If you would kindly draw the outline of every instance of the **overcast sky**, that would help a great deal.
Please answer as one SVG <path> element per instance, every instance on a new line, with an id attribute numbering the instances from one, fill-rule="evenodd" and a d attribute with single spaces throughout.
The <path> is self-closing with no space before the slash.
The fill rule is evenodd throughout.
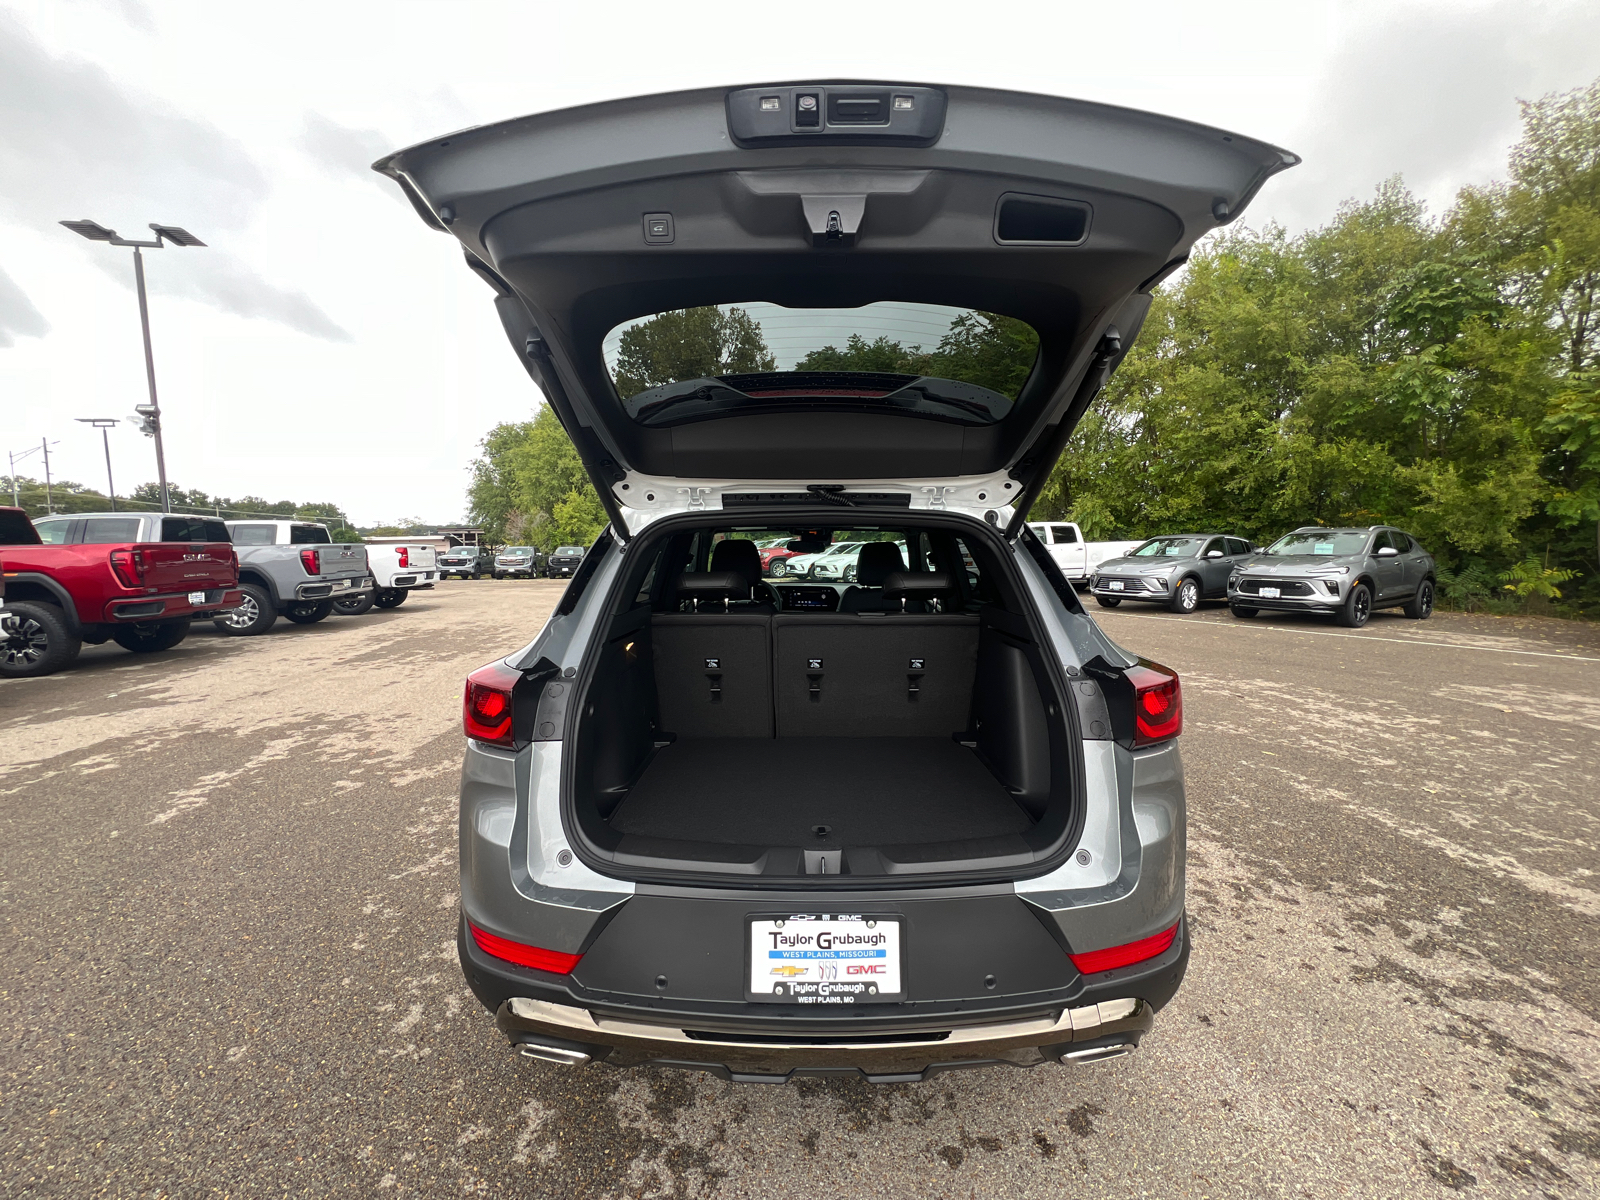
<path id="1" fill-rule="evenodd" d="M 74 417 L 126 417 L 146 397 L 129 251 L 86 242 L 55 223 L 85 216 L 132 236 L 154 222 L 187 226 L 209 245 L 147 254 L 154 340 L 171 480 L 218 494 L 338 502 L 362 525 L 408 517 L 447 522 L 463 517 L 466 466 L 491 425 L 530 416 L 538 397 L 503 340 L 487 289 L 464 269 L 454 240 L 428 230 L 369 163 L 384 152 L 463 126 L 618 96 L 707 85 L 835 76 L 1001 86 L 1143 107 L 1237 130 L 1296 150 L 1306 164 L 1268 184 L 1246 219 L 1304 228 L 1398 172 L 1438 211 L 1461 185 L 1495 179 L 1518 132 L 1516 101 L 1585 84 L 1600 74 L 1600 2 L 1552 2 L 1123 4 L 1044 2 L 861 4 L 440 2 L 218 4 L 172 0 L 0 0 L 0 453 L 52 441 L 52 474 L 104 487 L 100 440 Z M 155 475 L 152 443 L 124 424 L 110 442 L 119 492 Z M 18 470 L 42 476 L 36 452 Z"/>

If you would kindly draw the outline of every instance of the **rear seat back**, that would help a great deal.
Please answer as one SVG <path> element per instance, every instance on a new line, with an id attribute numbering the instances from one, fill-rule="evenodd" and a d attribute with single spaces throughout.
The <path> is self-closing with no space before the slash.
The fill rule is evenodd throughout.
<path id="1" fill-rule="evenodd" d="M 656 613 L 651 620 L 660 730 L 688 738 L 740 737 L 769 738 L 773 736 L 770 616 L 759 613 Z"/>
<path id="2" fill-rule="evenodd" d="M 772 619 L 775 725 L 777 737 L 943 737 L 967 729 L 975 675 L 979 629 L 977 617 L 960 614 L 901 615 L 897 614 L 780 614 Z"/>

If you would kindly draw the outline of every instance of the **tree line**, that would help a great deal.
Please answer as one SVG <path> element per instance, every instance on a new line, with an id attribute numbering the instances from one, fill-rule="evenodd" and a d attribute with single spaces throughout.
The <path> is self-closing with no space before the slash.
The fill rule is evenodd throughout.
<path id="1" fill-rule="evenodd" d="M 1293 236 L 1278 227 L 1226 230 L 1200 244 L 1184 270 L 1159 288 L 1139 340 L 1077 430 L 1031 515 L 1037 519 L 1071 518 L 1097 539 L 1219 529 L 1266 541 L 1300 524 L 1394 524 L 1412 531 L 1439 559 L 1444 598 L 1466 608 L 1546 600 L 1576 614 L 1600 605 L 1600 102 L 1598 83 L 1522 105 L 1523 131 L 1501 182 L 1463 189 L 1446 211 L 1433 217 L 1396 177 L 1364 202 L 1346 202 L 1324 225 Z M 469 494 L 474 519 L 505 539 L 547 545 L 593 540 L 606 517 L 552 410 L 545 406 L 528 422 L 497 426 L 483 442 Z M 756 322 L 738 308 L 688 310 L 641 323 L 624 334 L 614 375 L 625 394 L 678 379 L 773 368 Z M 1008 318 L 970 313 L 931 351 L 881 338 L 812 352 L 798 370 L 872 370 L 955 376 L 1013 394 L 1033 362 L 1032 330 Z"/>
<path id="2" fill-rule="evenodd" d="M 172 510 L 179 513 L 215 516 L 223 520 L 245 520 L 255 518 L 307 520 L 326 524 L 335 540 L 359 540 L 360 535 L 340 506 L 328 502 L 304 503 L 287 500 L 272 501 L 256 496 L 229 499 L 169 483 L 169 497 Z M 113 505 L 107 495 L 91 487 L 68 480 L 45 481 L 19 475 L 15 480 L 8 480 L 0 502 L 11 503 L 11 486 L 14 482 L 18 504 L 33 518 L 55 513 L 109 512 Z M 153 481 L 138 485 L 129 495 L 117 495 L 115 505 L 120 511 L 161 511 L 159 484 Z"/>

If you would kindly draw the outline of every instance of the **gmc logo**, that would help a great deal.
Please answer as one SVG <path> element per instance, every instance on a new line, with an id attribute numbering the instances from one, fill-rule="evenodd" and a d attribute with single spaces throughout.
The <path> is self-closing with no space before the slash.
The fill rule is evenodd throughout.
<path id="1" fill-rule="evenodd" d="M 846 966 L 846 974 L 855 976 L 866 975 L 886 975 L 886 966 L 879 964 L 851 964 Z"/>

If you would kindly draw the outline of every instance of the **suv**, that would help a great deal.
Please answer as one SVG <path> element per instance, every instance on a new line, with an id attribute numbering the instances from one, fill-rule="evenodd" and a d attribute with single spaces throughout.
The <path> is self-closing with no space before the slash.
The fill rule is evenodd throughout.
<path id="1" fill-rule="evenodd" d="M 1074 427 L 1139 332 L 1155 285 L 1295 156 L 1241 135 L 1109 106 L 958 86 L 815 83 L 696 91 L 538 115 L 430 141 L 380 160 L 427 224 L 460 239 L 514 349 L 569 433 L 610 519 L 534 641 L 469 675 L 464 698 L 459 954 L 467 983 L 521 1055 L 554 1063 L 672 1064 L 754 1082 L 852 1070 L 874 1081 L 911 1081 L 957 1067 L 1093 1062 L 1132 1051 L 1181 982 L 1190 949 L 1184 910 L 1185 811 L 1179 678 L 1107 639 L 1024 521 Z M 757 541 L 789 533 L 805 552 L 867 532 L 854 584 L 763 581 Z M 773 761 L 827 762 L 825 780 L 765 788 Z"/>
<path id="2" fill-rule="evenodd" d="M 1427 619 L 1433 611 L 1436 574 L 1435 559 L 1408 534 L 1392 527 L 1332 528 L 1306 526 L 1287 534 L 1237 568 L 1229 580 L 1227 592 L 1233 616 L 1249 619 L 1262 609 L 1332 613 L 1343 627 L 1363 627 L 1375 608 L 1400 607 L 1413 619 Z"/>
<path id="3" fill-rule="evenodd" d="M 1167 535 L 1150 539 L 1117 557 L 1106 559 L 1097 565 L 1088 583 L 1097 603 L 1104 607 L 1117 607 L 1124 599 L 1162 603 L 1175 613 L 1194 613 L 1202 599 L 1226 599 L 1229 579 L 1254 551 L 1250 542 L 1242 538 L 1219 534 Z"/>

